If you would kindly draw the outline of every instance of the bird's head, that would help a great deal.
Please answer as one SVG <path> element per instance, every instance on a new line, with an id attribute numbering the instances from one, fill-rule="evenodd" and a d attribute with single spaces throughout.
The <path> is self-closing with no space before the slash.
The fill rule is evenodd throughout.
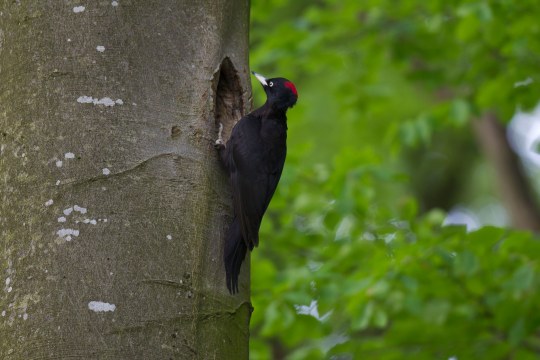
<path id="1" fill-rule="evenodd" d="M 268 104 L 279 109 L 285 110 L 295 105 L 298 98 L 298 94 L 295 85 L 290 81 L 284 78 L 275 78 L 267 79 L 263 76 L 255 72 L 252 72 L 254 75 L 262 85 L 266 93 Z"/>

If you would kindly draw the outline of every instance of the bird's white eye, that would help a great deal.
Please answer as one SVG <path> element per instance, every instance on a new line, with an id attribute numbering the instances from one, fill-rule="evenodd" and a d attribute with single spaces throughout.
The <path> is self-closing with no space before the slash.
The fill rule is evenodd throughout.
<path id="1" fill-rule="evenodd" d="M 269 82 L 268 84 L 270 88 L 271 87 L 273 86 L 273 82 Z"/>

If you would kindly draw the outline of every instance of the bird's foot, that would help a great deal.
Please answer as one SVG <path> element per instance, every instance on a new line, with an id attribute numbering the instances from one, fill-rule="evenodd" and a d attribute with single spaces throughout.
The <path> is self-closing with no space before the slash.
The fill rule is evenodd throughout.
<path id="1" fill-rule="evenodd" d="M 223 125 L 224 124 L 220 123 L 219 128 L 218 135 L 218 139 L 215 141 L 214 146 L 214 147 L 219 149 L 220 148 L 225 147 L 225 142 L 224 142 L 222 137 Z"/>

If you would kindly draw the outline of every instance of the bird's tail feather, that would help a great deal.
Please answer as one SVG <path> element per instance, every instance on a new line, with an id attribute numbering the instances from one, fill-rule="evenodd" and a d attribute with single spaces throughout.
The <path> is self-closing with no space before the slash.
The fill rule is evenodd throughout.
<path id="1" fill-rule="evenodd" d="M 224 259 L 226 274 L 226 282 L 229 293 L 234 294 L 238 292 L 238 281 L 241 265 L 247 253 L 247 246 L 242 236 L 239 219 L 235 218 L 228 231 L 226 238 L 224 252 Z"/>

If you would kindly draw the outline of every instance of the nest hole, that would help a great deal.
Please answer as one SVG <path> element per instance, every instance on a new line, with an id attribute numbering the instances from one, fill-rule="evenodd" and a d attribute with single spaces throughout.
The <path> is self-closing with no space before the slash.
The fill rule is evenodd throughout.
<path id="1" fill-rule="evenodd" d="M 243 108 L 242 89 L 238 73 L 230 59 L 227 56 L 221 63 L 217 76 L 217 83 L 214 88 L 215 90 L 215 125 L 218 130 L 220 122 L 223 125 L 223 139 L 227 141 L 234 125 L 243 115 Z"/>

